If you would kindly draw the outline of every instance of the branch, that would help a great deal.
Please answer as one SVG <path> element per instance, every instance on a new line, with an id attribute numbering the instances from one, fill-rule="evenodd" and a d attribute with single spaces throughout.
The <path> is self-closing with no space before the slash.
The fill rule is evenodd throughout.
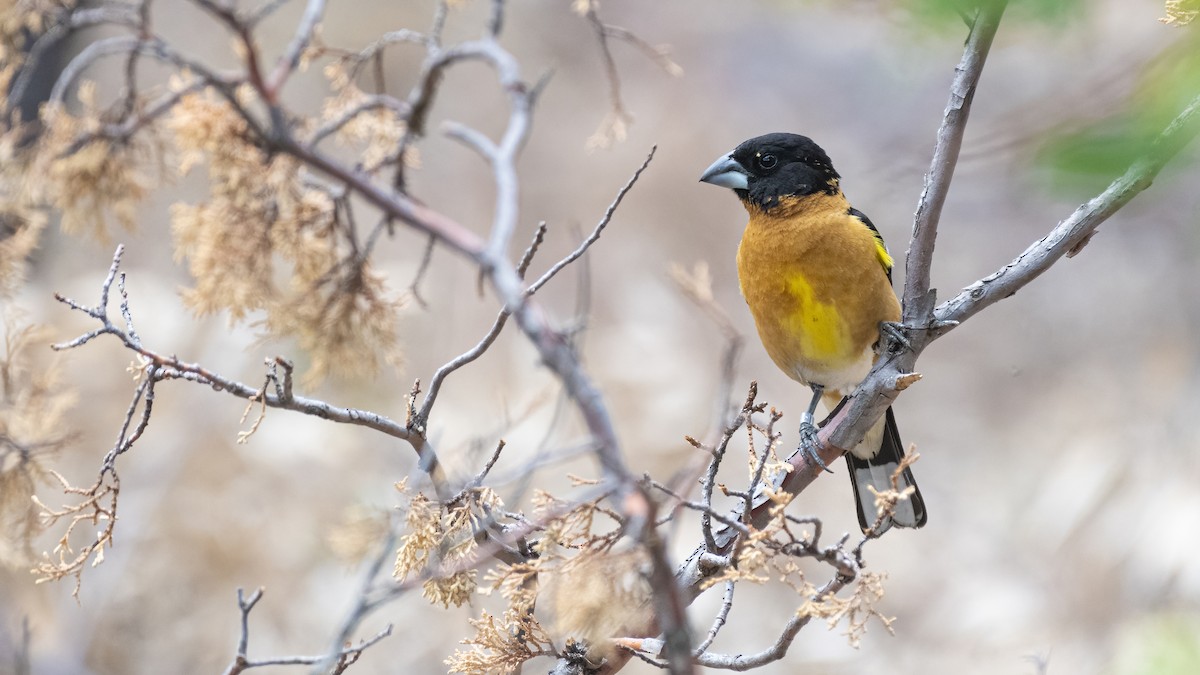
<path id="1" fill-rule="evenodd" d="M 249 659 L 247 654 L 249 638 L 249 614 L 265 592 L 260 586 L 249 598 L 245 598 L 243 589 L 239 588 L 237 592 L 238 607 L 241 613 L 241 631 L 236 655 L 225 671 L 223 675 L 237 675 L 249 669 L 271 666 L 326 664 L 327 656 L 292 656 L 255 660 Z M 334 654 L 334 661 L 329 665 L 331 674 L 339 675 L 359 659 L 364 651 L 391 634 L 393 626 L 389 624 L 377 634 L 361 642 L 356 646 L 347 645 Z"/>
<path id="2" fill-rule="evenodd" d="M 227 378 L 198 364 L 185 362 L 174 356 L 163 354 L 144 346 L 133 330 L 126 300 L 122 302 L 122 312 L 126 315 L 127 327 L 121 328 L 115 325 L 108 316 L 108 292 L 117 275 L 124 246 L 117 246 L 107 277 L 102 284 L 100 301 L 96 307 L 86 307 L 69 298 L 56 294 L 56 299 L 75 310 L 82 312 L 101 323 L 101 327 L 67 342 L 53 345 L 57 351 L 78 347 L 101 335 L 111 334 L 121 341 L 126 348 L 147 359 L 149 366 L 159 370 L 159 379 L 178 378 L 197 382 L 247 400 L 260 401 L 269 407 L 295 411 L 340 423 L 364 426 L 402 440 L 420 442 L 412 432 L 403 425 L 377 413 L 360 409 L 339 407 L 319 400 L 293 395 L 291 385 L 291 369 L 285 365 L 285 381 L 274 393 Z"/>
<path id="3" fill-rule="evenodd" d="M 1070 216 L 1002 268 L 964 288 L 959 294 L 937 307 L 933 317 L 939 322 L 961 322 L 997 302 L 1014 294 L 1064 256 L 1071 257 L 1083 247 L 1101 224 L 1151 185 L 1161 170 L 1200 133 L 1200 96 L 1198 96 L 1167 126 L 1153 142 L 1149 151 L 1137 159 L 1099 195 L 1078 207 Z"/>
<path id="4" fill-rule="evenodd" d="M 548 270 L 532 284 L 527 289 L 526 294 L 531 295 L 546 284 L 561 270 L 581 257 L 597 241 L 608 224 L 627 193 L 631 190 L 652 160 L 657 149 L 657 144 L 650 149 L 645 160 L 625 184 L 621 187 L 613 201 L 608 206 L 603 216 L 588 237 L 582 241 L 578 247 Z"/>
<path id="5" fill-rule="evenodd" d="M 326 0 L 308 0 L 306 8 L 298 26 L 297 31 L 267 82 L 267 89 L 275 94 L 279 92 L 287 79 L 298 66 L 304 52 L 311 42 L 315 31 L 324 13 Z"/>
<path id="6" fill-rule="evenodd" d="M 653 158 L 658 146 L 653 146 L 644 161 L 627 182 L 622 186 L 589 236 L 583 240 L 577 248 L 554 265 L 523 291 L 527 299 L 542 288 L 560 271 L 583 256 L 591 246 L 597 242 L 627 193 L 632 189 Z M 511 310 L 506 306 L 499 314 L 486 335 L 471 349 L 445 364 L 436 371 L 430 382 L 428 393 L 420 411 L 415 418 L 418 425 L 422 427 L 427 421 L 442 384 L 447 377 L 456 370 L 479 358 L 495 341 L 511 315 Z M 524 279 L 525 273 L 544 237 L 545 225 L 541 224 L 535 233 L 534 241 L 522 256 L 516 270 L 519 279 Z M 462 127 L 455 127 L 454 132 L 461 140 L 472 136 L 474 132 Z"/>
<path id="7" fill-rule="evenodd" d="M 434 374 L 430 382 L 428 391 L 420 411 L 415 414 L 412 426 L 419 429 L 424 429 L 443 383 L 447 377 L 455 371 L 476 360 L 493 344 L 506 324 L 511 314 L 506 308 L 501 310 L 490 329 L 474 347 L 441 366 Z M 518 275 L 523 279 L 526 270 L 544 239 L 546 228 L 545 223 L 541 223 L 535 233 L 534 239 L 523 255 L 517 269 Z M 431 248 L 427 248 L 427 258 Z"/>
<path id="8" fill-rule="evenodd" d="M 769 647 L 759 652 L 751 654 L 725 654 L 705 652 L 696 656 L 697 664 L 709 668 L 742 671 L 754 669 L 781 659 L 785 656 L 799 631 L 809 623 L 813 615 L 798 611 L 789 618 L 776 641 Z M 836 577 L 826 583 L 818 592 L 815 600 L 835 595 L 847 585 L 843 577 Z"/>
<path id="9" fill-rule="evenodd" d="M 376 581 L 386 561 L 391 560 L 395 554 L 396 543 L 398 538 L 397 528 L 394 519 L 389 519 L 387 535 L 379 545 L 378 552 L 367 565 L 362 575 L 354 605 L 342 621 L 330 651 L 321 661 L 316 663 L 312 671 L 314 675 L 325 672 L 341 658 L 344 648 L 357 628 L 371 611 L 379 607 L 379 603 L 371 603 L 372 592 L 376 587 Z"/>
<path id="10" fill-rule="evenodd" d="M 16 104 L 22 100 L 38 68 L 39 63 L 46 53 L 66 37 L 77 31 L 94 26 L 107 25 L 115 25 L 133 28 L 138 28 L 138 18 L 136 8 L 130 6 L 118 5 L 73 10 L 64 21 L 49 26 L 43 34 L 37 37 L 30 47 L 7 95 L 8 104 Z M 11 112 L 11 108 L 6 108 L 6 113 Z"/>
<path id="11" fill-rule="evenodd" d="M 597 12 L 597 1 L 588 0 L 584 15 L 595 33 L 601 52 L 609 87 L 610 110 L 592 137 L 588 139 L 587 146 L 591 148 L 608 148 L 614 141 L 623 141 L 626 135 L 628 125 L 634 119 L 625 107 L 622 98 L 620 77 L 608 40 L 610 34 Z"/>
<path id="12" fill-rule="evenodd" d="M 1094 233 L 1097 227 L 1149 186 L 1164 166 L 1200 133 L 1200 97 L 1196 97 L 1159 135 L 1146 153 L 1133 162 L 1123 175 L 1112 182 L 1104 192 L 1076 209 L 1072 214 L 1004 267 L 969 285 L 957 295 L 933 309 L 927 329 L 914 331 L 911 325 L 907 326 L 911 349 L 901 349 L 880 359 L 856 393 L 820 434 L 821 440 L 838 448 L 854 447 L 870 423 L 881 415 L 898 393 L 920 377 L 912 371 L 919 355 L 929 344 L 983 309 L 1014 294 L 1063 257 L 1078 251 Z"/>
<path id="13" fill-rule="evenodd" d="M 925 300 L 930 290 L 930 278 L 933 252 L 942 209 L 949 191 L 975 92 L 994 37 L 1007 4 L 1007 0 L 991 0 L 978 9 L 951 87 L 950 95 L 938 133 L 930 168 L 925 175 L 925 181 L 914 219 L 913 232 L 906 259 L 905 287 L 903 293 L 903 322 L 911 327 L 928 323 L 932 303 Z"/>

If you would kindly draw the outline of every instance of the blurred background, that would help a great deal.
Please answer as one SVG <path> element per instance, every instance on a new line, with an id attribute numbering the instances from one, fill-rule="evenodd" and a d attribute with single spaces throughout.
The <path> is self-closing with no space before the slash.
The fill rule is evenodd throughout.
<path id="1" fill-rule="evenodd" d="M 858 649 L 818 622 L 803 631 L 785 659 L 761 673 L 1191 673 L 1200 667 L 1200 434 L 1200 334 L 1198 152 L 1193 147 L 1102 228 L 1084 251 L 936 343 L 919 361 L 924 378 L 895 404 L 902 434 L 922 455 L 915 469 L 931 515 L 924 530 L 892 532 L 865 549 L 869 568 L 889 575 L 880 611 L 896 618 L 893 637 L 875 623 Z M 665 479 L 697 459 L 682 437 L 711 431 L 724 338 L 670 281 L 670 266 L 708 263 L 715 294 L 747 339 L 736 373 L 734 400 L 756 379 L 762 399 L 783 411 L 787 446 L 808 393 L 776 370 L 759 346 L 737 285 L 733 257 L 746 215 L 731 193 L 696 182 L 705 166 L 746 138 L 771 131 L 803 132 L 830 153 L 851 202 L 873 219 L 902 263 L 914 208 L 967 28 L 933 2 L 817 2 L 681 0 L 603 2 L 600 16 L 654 44 L 667 44 L 683 74 L 673 78 L 628 44 L 613 42 L 625 105 L 634 117 L 626 139 L 600 151 L 585 146 L 609 109 L 603 61 L 590 27 L 564 0 L 510 1 L 503 42 L 519 59 L 527 81 L 551 72 L 523 158 L 520 248 L 543 219 L 550 226 L 547 244 L 532 267 L 537 274 L 576 245 L 654 144 L 658 154 L 582 266 L 562 275 L 540 295 L 562 324 L 586 320 L 581 342 L 587 365 L 603 386 L 631 468 Z M 243 402 L 186 382 L 162 385 L 148 433 L 122 461 L 121 520 L 104 564 L 86 570 L 77 603 L 69 581 L 35 586 L 26 566 L 0 569 L 0 671 L 9 667 L 27 616 L 33 673 L 219 673 L 234 655 L 238 634 L 237 587 L 267 589 L 251 618 L 251 658 L 324 651 L 352 600 L 360 575 L 352 527 L 402 503 L 391 484 L 415 472 L 411 448 L 378 434 L 273 410 L 247 445 L 235 444 Z M 1139 124 L 1160 125 L 1200 90 L 1195 27 L 1161 25 L 1162 1 L 1013 2 L 987 63 L 938 240 L 932 281 L 943 299 L 1009 261 L 1106 184 L 1142 142 Z M 117 241 L 124 241 L 133 315 L 147 345 L 257 386 L 265 356 L 304 358 L 294 344 L 262 342 L 253 327 L 193 316 L 178 299 L 188 274 L 173 262 L 166 207 L 204 194 L 202 171 L 150 197 L 134 232 L 102 242 L 47 232 L 15 304 L 60 342 L 92 327 L 50 298 L 55 291 L 92 303 Z M 432 437 L 454 475 L 470 476 L 502 436 L 510 444 L 493 474 L 510 508 L 527 507 L 512 480 L 528 457 L 578 442 L 580 425 L 558 412 L 561 394 L 521 336 L 509 330 L 479 362 L 449 380 L 431 421 Z M 329 381 L 312 395 L 401 418 L 410 385 L 477 341 L 498 311 L 468 263 L 440 249 L 422 289 L 428 307 L 410 301 L 401 316 L 405 363 L 366 382 Z M 115 436 L 132 392 L 127 355 L 110 339 L 64 355 L 64 383 L 79 392 L 71 424 L 79 439 L 49 463 L 76 484 L 89 484 Z M 367 652 L 351 673 L 438 673 L 483 605 L 443 611 L 412 593 L 366 619 L 359 638 L 394 623 L 394 634 Z M 432 132 L 411 183 L 414 195 L 482 233 L 491 222 L 492 176 L 477 156 Z M 427 29 L 432 1 L 331 3 L 322 38 L 330 45 L 357 49 L 389 29 Z M 789 592 L 743 584 L 717 651 L 754 652 L 768 646 L 799 601 Z M 506 102 L 482 64 L 450 71 L 431 121 L 457 120 L 496 135 L 507 119 Z M 182 2 L 155 4 L 155 24 L 183 48 L 220 64 L 235 64 L 227 33 Z M 803 494 L 791 509 L 822 516 L 831 535 L 857 529 L 847 480 L 829 475 Z M 417 271 L 424 238 L 402 230 L 379 248 L 380 266 L 400 296 Z M 477 36 L 489 4 L 478 0 L 455 7 L 447 24 L 447 42 Z M 303 3 L 293 2 L 260 30 L 260 46 L 273 55 L 289 40 Z M 407 93 L 423 53 L 403 45 L 389 52 L 389 87 Z M 596 475 L 587 457 L 539 472 L 533 484 L 570 497 L 563 474 Z M 318 71 L 288 89 L 292 107 L 316 111 L 324 94 Z M 690 519 L 672 531 L 674 554 L 681 560 L 701 539 Z M 690 609 L 701 635 L 720 603 L 710 592 Z M 116 65 L 92 74 L 103 89 L 121 77 Z M 741 461 L 732 461 L 725 482 L 745 481 Z M 64 497 L 45 485 L 41 499 L 56 506 Z M 51 549 L 61 532 L 39 539 L 38 551 Z M 659 672 L 634 662 L 626 673 Z"/>

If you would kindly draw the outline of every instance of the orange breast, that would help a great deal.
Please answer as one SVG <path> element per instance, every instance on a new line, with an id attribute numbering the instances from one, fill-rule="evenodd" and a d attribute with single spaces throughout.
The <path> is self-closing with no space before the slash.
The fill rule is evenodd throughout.
<path id="1" fill-rule="evenodd" d="M 832 389 L 848 391 L 864 377 L 873 360 L 871 347 L 879 338 L 879 322 L 899 320 L 899 304 L 882 267 L 874 234 L 859 220 L 848 215 L 849 206 L 844 197 L 820 194 L 786 201 L 769 213 L 753 208 L 738 251 L 738 271 L 742 292 L 753 316 L 761 340 L 771 358 L 788 376 L 808 384 L 822 384 Z"/>

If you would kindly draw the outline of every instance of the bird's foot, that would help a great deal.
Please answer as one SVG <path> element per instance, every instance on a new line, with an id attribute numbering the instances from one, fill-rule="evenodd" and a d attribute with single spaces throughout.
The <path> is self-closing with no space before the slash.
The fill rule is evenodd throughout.
<path id="1" fill-rule="evenodd" d="M 813 424 L 811 418 L 802 421 L 800 427 L 800 449 L 814 462 L 826 472 L 833 473 L 821 458 L 818 451 L 821 444 L 818 435 L 817 429 Z"/>
<path id="2" fill-rule="evenodd" d="M 880 330 L 883 335 L 890 339 L 884 347 L 884 351 L 889 354 L 898 354 L 905 350 L 912 351 L 912 345 L 905 333 L 906 329 L 903 323 L 895 322 L 885 321 L 880 323 Z"/>

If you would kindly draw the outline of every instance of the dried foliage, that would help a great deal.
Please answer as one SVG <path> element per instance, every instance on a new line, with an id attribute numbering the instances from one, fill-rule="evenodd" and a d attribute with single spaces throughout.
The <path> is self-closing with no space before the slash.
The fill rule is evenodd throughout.
<path id="1" fill-rule="evenodd" d="M 402 303 L 387 289 L 382 276 L 372 270 L 367 258 L 349 249 L 357 245 L 350 237 L 332 189 L 314 180 L 295 157 L 266 153 L 255 140 L 239 107 L 253 105 L 253 94 L 246 88 L 239 89 L 236 105 L 209 88 L 182 96 L 166 121 L 180 153 L 180 170 L 185 174 L 202 163 L 208 170 L 209 199 L 197 204 L 175 204 L 171 211 L 177 258 L 186 260 L 197 285 L 183 294 L 186 302 L 201 315 L 225 310 L 235 322 L 261 309 L 266 315 L 262 323 L 271 336 L 295 339 L 312 360 L 302 382 L 311 388 L 334 372 L 347 379 L 373 375 L 383 363 L 398 365 L 401 356 L 396 321 Z M 403 127 L 395 118 L 383 121 L 365 112 L 342 128 L 368 137 L 367 155 L 401 136 Z M 284 290 L 274 284 L 277 258 L 290 266 L 290 279 Z M 181 91 L 190 85 L 176 83 Z"/>
<path id="2" fill-rule="evenodd" d="M 37 246 L 40 235 L 48 220 L 42 211 L 36 208 L 35 203 L 30 194 L 31 174 L 27 166 L 28 156 L 20 151 L 24 136 L 23 128 L 13 127 L 0 133 L 0 299 L 7 299 L 24 280 L 25 261 Z"/>
<path id="3" fill-rule="evenodd" d="M 276 223 L 294 239 L 296 233 L 327 226 L 329 209 L 307 208 L 299 182 L 297 163 L 286 157 L 269 158 L 250 138 L 247 124 L 229 101 L 219 99 L 216 93 L 208 90 L 183 96 L 166 121 L 178 148 L 181 174 L 203 163 L 208 169 L 209 200 L 198 204 L 175 204 L 170 215 L 177 259 L 186 260 L 196 285 L 184 294 L 185 301 L 201 315 L 227 309 L 232 320 L 241 320 L 250 312 L 266 308 L 273 295 L 273 230 Z M 317 250 L 300 249 L 311 267 L 327 267 L 332 256 L 319 233 L 309 238 Z M 302 224 L 290 221 L 295 214 L 309 216 Z M 311 259 L 324 258 L 325 265 Z"/>
<path id="4" fill-rule="evenodd" d="M 498 618 L 485 611 L 478 618 L 470 621 L 476 635 L 463 640 L 463 644 L 470 645 L 471 649 L 457 651 L 445 661 L 452 673 L 461 673 L 465 675 L 508 675 L 528 660 L 540 656 L 551 656 L 556 654 L 549 636 L 531 613 L 507 610 Z"/>
<path id="5" fill-rule="evenodd" d="M 45 344 L 49 332 L 44 328 L 24 323 L 15 310 L 7 306 L 3 311 L 3 351 L 0 355 L 0 489 L 0 567 L 28 567 L 34 560 L 31 538 L 41 531 L 40 512 L 33 499 L 37 488 L 54 475 L 43 466 L 46 460 L 69 441 L 68 415 L 75 402 L 74 392 L 63 384 L 59 364 L 37 358 L 34 349 Z"/>
<path id="6" fill-rule="evenodd" d="M 653 611 L 650 606 L 653 590 L 648 582 L 649 561 L 643 549 L 636 548 L 623 551 L 589 550 L 563 561 L 547 572 L 548 578 L 546 593 L 553 622 L 553 635 L 588 646 L 588 657 L 594 661 L 612 658 L 616 646 L 613 639 L 636 630 L 653 618 Z"/>
<path id="7" fill-rule="evenodd" d="M 39 515 L 46 529 L 61 527 L 63 532 L 52 552 L 44 554 L 32 570 L 37 577 L 37 583 L 56 581 L 69 577 L 75 580 L 74 594 L 77 599 L 81 587 L 83 571 L 89 563 L 94 567 L 104 562 L 104 549 L 113 545 L 120 488 L 120 480 L 115 470 L 110 467 L 102 471 L 95 483 L 87 487 L 76 487 L 57 472 L 50 471 L 66 496 L 78 499 L 76 503 L 63 505 L 58 508 L 48 506 L 35 496 L 33 500 L 40 510 Z M 83 539 L 84 545 L 72 544 L 72 539 L 81 526 L 89 529 Z"/>
<path id="8" fill-rule="evenodd" d="M 802 590 L 802 594 L 811 598 L 803 603 L 797 611 L 797 616 L 804 618 L 813 617 L 825 620 L 831 629 L 844 620 L 846 624 L 845 634 L 851 646 L 858 647 L 867 629 L 868 621 L 873 618 L 880 622 L 889 633 L 893 632 L 892 625 L 896 617 L 888 617 L 880 613 L 874 605 L 884 597 L 883 581 L 887 575 L 873 572 L 863 572 L 849 597 L 841 598 L 835 595 L 819 593 L 815 587 L 807 584 Z"/>
<path id="9" fill-rule="evenodd" d="M 33 198 L 61 214 L 61 227 L 69 234 L 87 233 L 106 243 L 111 233 L 110 218 L 127 231 L 134 230 L 139 205 L 160 181 L 162 148 L 156 125 L 148 125 L 137 134 L 126 138 L 107 138 L 100 132 L 105 123 L 94 83 L 89 81 L 82 84 L 76 92 L 81 110 L 73 115 L 61 104 L 46 104 L 41 113 L 42 130 L 32 172 L 40 178 L 33 190 Z"/>
<path id="10" fill-rule="evenodd" d="M 446 506 L 434 501 L 419 493 L 409 499 L 405 519 L 409 532 L 402 537 L 394 568 L 394 576 L 402 582 L 413 576 L 424 575 L 423 596 L 433 604 L 460 606 L 468 602 L 476 591 L 478 570 L 473 567 L 463 565 L 475 552 L 478 545 L 477 533 L 491 511 L 501 506 L 499 498 L 491 489 L 479 488 L 465 492 L 460 502 Z M 440 569 L 449 569 L 449 573 L 441 574 Z"/>
<path id="11" fill-rule="evenodd" d="M 62 13 L 75 7 L 78 3 L 74 0 L 5 0 L 0 6 L 0 64 L 4 64 L 2 70 L 5 89 L 13 76 L 24 62 L 25 50 L 30 37 L 42 34 Z"/>
<path id="12" fill-rule="evenodd" d="M 1165 10 L 1166 16 L 1159 20 L 1169 25 L 1184 26 L 1190 24 L 1200 15 L 1200 0 L 1167 0 L 1165 4 Z"/>
<path id="13" fill-rule="evenodd" d="M 397 313 L 404 303 L 387 288 L 383 277 L 364 263 L 347 262 L 337 265 L 321 278 L 304 287 L 299 275 L 293 279 L 293 292 L 288 299 L 271 308 L 265 323 L 272 335 L 293 337 L 312 358 L 302 382 L 311 388 L 333 373 L 344 378 L 372 376 L 385 364 L 398 368 L 402 361 L 401 346 L 396 323 Z"/>

